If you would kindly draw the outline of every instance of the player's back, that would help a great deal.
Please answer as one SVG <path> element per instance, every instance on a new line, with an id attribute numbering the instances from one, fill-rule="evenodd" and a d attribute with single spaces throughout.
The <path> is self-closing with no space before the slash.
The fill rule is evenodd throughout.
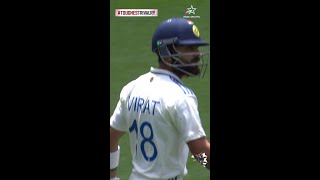
<path id="1" fill-rule="evenodd" d="M 164 73 L 161 70 L 147 73 L 141 76 L 134 81 L 128 84 L 124 89 L 122 93 L 123 103 L 125 106 L 122 110 L 129 134 L 130 140 L 131 151 L 133 158 L 132 162 L 134 166 L 133 172 L 130 179 L 137 179 L 141 180 L 146 179 L 179 179 L 188 172 L 185 167 L 189 151 L 182 134 L 178 130 L 179 123 L 175 119 L 177 108 L 176 106 L 178 101 L 188 96 L 194 99 L 195 103 L 197 103 L 196 97 L 191 90 L 182 85 L 176 76 Z"/>

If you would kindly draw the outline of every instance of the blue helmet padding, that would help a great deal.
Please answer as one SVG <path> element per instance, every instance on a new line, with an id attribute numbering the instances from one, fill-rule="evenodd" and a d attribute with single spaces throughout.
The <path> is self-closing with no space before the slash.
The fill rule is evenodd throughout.
<path id="1" fill-rule="evenodd" d="M 157 42 L 161 40 L 173 38 L 177 38 L 177 40 L 173 42 L 176 45 L 192 45 L 205 46 L 210 44 L 208 43 L 203 41 L 193 33 L 193 29 L 192 28 L 194 24 L 186 19 L 182 18 L 172 18 L 163 22 L 158 26 L 153 35 L 152 42 L 152 51 L 155 52 L 155 51 L 158 47 L 158 46 Z"/>

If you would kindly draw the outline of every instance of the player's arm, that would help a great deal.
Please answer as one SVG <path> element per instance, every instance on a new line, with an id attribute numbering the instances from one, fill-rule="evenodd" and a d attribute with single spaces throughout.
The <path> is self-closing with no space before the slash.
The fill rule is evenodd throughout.
<path id="1" fill-rule="evenodd" d="M 120 139 L 125 133 L 126 132 L 122 132 L 115 129 L 110 126 L 110 179 L 113 178 L 117 179 L 116 178 L 117 175 L 116 170 L 117 168 L 119 163 L 120 153 L 120 147 L 118 143 Z"/>
<path id="2" fill-rule="evenodd" d="M 199 162 L 208 169 L 210 170 L 210 144 L 207 140 L 206 137 L 201 137 L 201 138 L 187 142 L 189 149 L 192 154 L 198 161 Z"/>
<path id="3" fill-rule="evenodd" d="M 178 97 L 174 106 L 174 107 L 170 109 L 175 109 L 172 112 L 173 122 L 178 131 L 183 137 L 189 148 L 193 156 L 203 165 L 208 169 L 210 169 L 210 143 L 206 140 L 206 135 L 202 126 L 198 110 L 197 99 L 194 95 L 188 95 L 186 96 L 182 96 Z M 206 157 L 202 157 L 199 155 L 204 155 L 202 154 L 205 153 Z"/>

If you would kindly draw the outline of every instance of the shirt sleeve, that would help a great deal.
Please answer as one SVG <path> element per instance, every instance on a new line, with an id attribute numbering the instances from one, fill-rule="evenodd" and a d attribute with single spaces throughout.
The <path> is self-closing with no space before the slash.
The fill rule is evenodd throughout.
<path id="1" fill-rule="evenodd" d="M 118 102 L 113 114 L 110 119 L 110 126 L 117 130 L 125 132 L 126 130 L 127 132 L 127 127 L 126 123 L 125 118 L 122 112 L 123 107 L 121 97 L 120 100 Z"/>
<path id="2" fill-rule="evenodd" d="M 130 91 L 131 91 L 135 81 L 133 81 L 131 82 L 125 86 L 123 88 L 121 91 L 119 100 L 115 109 L 110 119 L 110 126 L 117 130 L 125 132 L 129 130 L 128 129 L 125 117 L 126 99 L 130 93 Z"/>
<path id="3" fill-rule="evenodd" d="M 198 110 L 198 102 L 196 96 L 181 96 L 181 97 L 177 99 L 171 113 L 173 117 L 173 122 L 178 131 L 182 136 L 185 142 L 198 139 L 202 137 L 207 136 L 206 135 L 202 126 Z"/>

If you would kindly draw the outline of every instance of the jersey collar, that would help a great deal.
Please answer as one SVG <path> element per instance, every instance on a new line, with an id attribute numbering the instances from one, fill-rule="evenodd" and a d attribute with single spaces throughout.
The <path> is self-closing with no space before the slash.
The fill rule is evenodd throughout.
<path id="1" fill-rule="evenodd" d="M 168 75 L 172 77 L 181 83 L 182 83 L 179 77 L 173 73 L 167 70 L 163 69 L 155 68 L 151 67 L 150 70 L 151 73 L 155 74 L 159 74 Z"/>

